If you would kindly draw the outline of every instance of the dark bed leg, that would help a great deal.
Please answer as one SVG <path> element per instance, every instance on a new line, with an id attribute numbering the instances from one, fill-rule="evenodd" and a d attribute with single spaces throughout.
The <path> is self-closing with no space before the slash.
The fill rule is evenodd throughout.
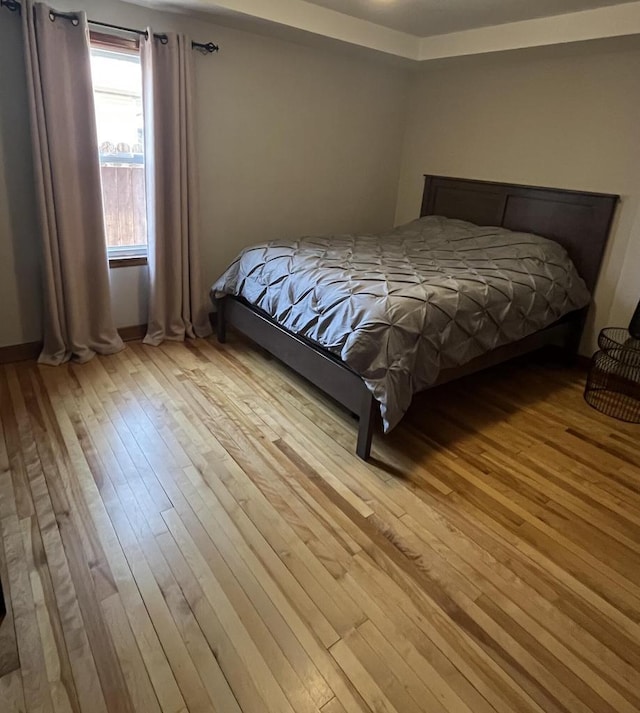
<path id="1" fill-rule="evenodd" d="M 364 460 L 368 460 L 370 456 L 373 432 L 374 418 L 376 411 L 376 402 L 372 394 L 368 391 L 363 395 L 359 418 L 359 425 L 356 452 L 359 457 Z"/>
<path id="2" fill-rule="evenodd" d="M 562 348 L 563 352 L 563 364 L 570 367 L 577 365 L 580 344 L 586 323 L 588 311 L 585 308 L 576 318 L 568 331 L 567 335 Z"/>
<path id="3" fill-rule="evenodd" d="M 217 338 L 219 343 L 226 343 L 226 331 L 225 308 L 225 298 L 220 298 L 216 300 L 217 309 L 216 316 L 216 326 Z"/>

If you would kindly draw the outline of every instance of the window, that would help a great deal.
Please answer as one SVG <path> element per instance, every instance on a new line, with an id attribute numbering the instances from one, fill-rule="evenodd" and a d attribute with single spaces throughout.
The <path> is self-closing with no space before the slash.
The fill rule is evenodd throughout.
<path id="1" fill-rule="evenodd" d="M 144 166 L 144 135 L 141 68 L 136 42 L 108 38 L 92 33 L 91 61 L 101 173 L 105 226 L 110 265 L 130 263 L 132 258 L 145 258 L 147 253 L 146 212 Z"/>

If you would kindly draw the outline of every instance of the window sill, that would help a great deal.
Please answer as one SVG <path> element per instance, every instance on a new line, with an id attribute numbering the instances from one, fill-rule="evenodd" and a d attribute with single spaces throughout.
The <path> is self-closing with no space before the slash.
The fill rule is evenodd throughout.
<path id="1" fill-rule="evenodd" d="M 147 266 L 148 261 L 146 256 L 130 257 L 126 257 L 109 257 L 109 269 L 127 267 Z"/>

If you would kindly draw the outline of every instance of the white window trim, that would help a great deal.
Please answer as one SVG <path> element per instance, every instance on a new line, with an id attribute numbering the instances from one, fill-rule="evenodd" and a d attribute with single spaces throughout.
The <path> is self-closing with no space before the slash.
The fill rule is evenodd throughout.
<path id="1" fill-rule="evenodd" d="M 148 256 L 148 245 L 132 245 L 130 246 L 108 246 L 107 249 L 109 259 L 116 259 L 139 258 Z"/>

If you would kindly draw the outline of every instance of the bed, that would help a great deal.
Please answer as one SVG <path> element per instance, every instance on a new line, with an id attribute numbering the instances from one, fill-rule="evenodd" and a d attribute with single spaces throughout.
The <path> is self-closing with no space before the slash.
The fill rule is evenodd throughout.
<path id="1" fill-rule="evenodd" d="M 573 355 L 577 350 L 618 200 L 617 196 L 426 175 L 420 218 L 385 234 L 309 237 L 294 241 L 273 241 L 245 250 L 211 289 L 217 305 L 218 339 L 224 341 L 228 324 L 236 328 L 360 417 L 356 453 L 365 460 L 370 454 L 374 421 L 379 412 L 386 432 L 398 423 L 415 393 L 551 344 Z"/>

